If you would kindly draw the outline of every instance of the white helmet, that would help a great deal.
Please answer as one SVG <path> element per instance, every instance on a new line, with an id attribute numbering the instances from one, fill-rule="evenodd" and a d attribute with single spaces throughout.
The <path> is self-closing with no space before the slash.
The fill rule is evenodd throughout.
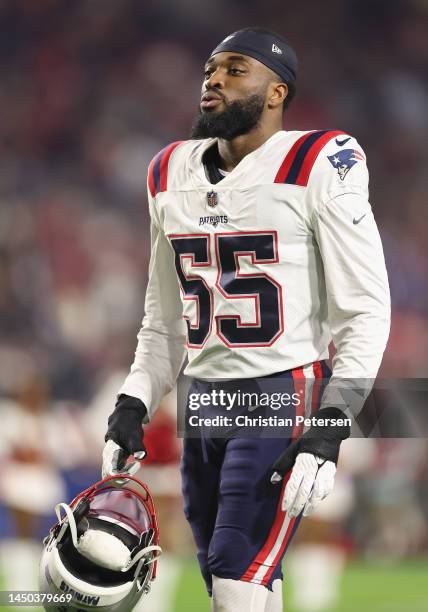
<path id="1" fill-rule="evenodd" d="M 147 487 L 136 478 L 124 475 L 105 478 L 80 494 L 70 504 L 60 503 L 55 508 L 58 520 L 44 541 L 44 548 L 40 568 L 40 590 L 53 596 L 45 601 L 50 610 L 64 611 L 73 610 L 98 610 L 116 612 L 130 612 L 143 594 L 148 592 L 156 574 L 156 558 L 162 552 L 158 544 L 159 536 L 153 500 Z"/>

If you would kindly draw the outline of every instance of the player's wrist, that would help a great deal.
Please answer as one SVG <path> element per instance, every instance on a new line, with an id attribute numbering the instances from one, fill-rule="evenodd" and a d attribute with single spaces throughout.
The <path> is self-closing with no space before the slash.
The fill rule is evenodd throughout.
<path id="1" fill-rule="evenodd" d="M 312 454 L 325 460 L 331 461 L 337 464 L 341 442 L 350 437 L 350 427 L 346 416 L 338 407 L 328 407 L 319 410 L 316 414 L 317 419 L 307 432 L 304 433 L 298 442 L 298 454 L 303 452 Z"/>
<path id="2" fill-rule="evenodd" d="M 350 427 L 347 423 L 346 415 L 337 407 L 327 407 L 316 412 L 316 419 L 311 427 L 299 438 L 290 444 L 289 446 L 275 462 L 272 467 L 273 471 L 272 482 L 279 482 L 282 478 L 294 465 L 298 455 L 305 453 L 312 455 L 317 458 L 337 464 L 340 448 L 342 441 L 350 436 Z"/>
<path id="3" fill-rule="evenodd" d="M 138 398 L 124 394 L 120 394 L 118 398 L 115 407 L 120 410 L 126 410 L 133 411 L 140 416 L 142 421 L 146 418 L 147 414 L 147 409 L 144 403 Z"/>
<path id="4" fill-rule="evenodd" d="M 108 428 L 105 437 L 105 441 L 111 440 L 117 444 L 131 455 L 136 452 L 145 451 L 143 440 L 144 436 L 143 423 L 147 415 L 147 409 L 143 402 L 137 398 L 125 395 L 120 395 L 116 403 L 115 408 L 108 420 Z"/>

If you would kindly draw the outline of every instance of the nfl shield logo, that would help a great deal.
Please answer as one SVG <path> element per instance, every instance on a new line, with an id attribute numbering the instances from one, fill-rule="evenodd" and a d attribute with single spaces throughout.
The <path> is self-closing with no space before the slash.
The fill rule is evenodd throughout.
<path id="1" fill-rule="evenodd" d="M 207 202 L 210 207 L 214 207 L 217 206 L 218 202 L 218 197 L 216 192 L 212 191 L 211 191 L 207 193 Z"/>

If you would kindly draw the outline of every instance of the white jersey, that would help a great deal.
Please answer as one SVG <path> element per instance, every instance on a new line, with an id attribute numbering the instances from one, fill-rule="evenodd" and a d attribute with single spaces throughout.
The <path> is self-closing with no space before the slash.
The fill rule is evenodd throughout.
<path id="1" fill-rule="evenodd" d="M 390 298 L 382 246 L 368 198 L 368 175 L 364 154 L 355 139 L 342 132 L 327 130 L 310 132 L 278 131 L 260 147 L 243 158 L 239 164 L 218 183 L 212 184 L 207 177 L 201 156 L 216 140 L 194 140 L 171 144 L 156 156 L 150 165 L 148 178 L 152 249 L 144 317 L 132 370 L 119 392 L 141 398 L 152 415 L 164 394 L 173 387 L 187 353 L 188 363 L 185 373 L 193 377 L 210 380 L 259 377 L 305 365 L 328 357 L 328 347 L 332 338 L 337 351 L 333 363 L 333 378 L 375 378 L 389 334 Z"/>

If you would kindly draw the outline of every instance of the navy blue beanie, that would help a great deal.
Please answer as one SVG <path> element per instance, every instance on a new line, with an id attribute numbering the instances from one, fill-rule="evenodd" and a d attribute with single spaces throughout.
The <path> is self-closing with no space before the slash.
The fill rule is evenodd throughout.
<path id="1" fill-rule="evenodd" d="M 226 37 L 212 52 L 210 57 L 221 52 L 237 52 L 251 57 L 259 61 L 272 70 L 285 82 L 293 82 L 297 79 L 298 63 L 296 54 L 291 46 L 283 39 L 275 34 L 260 28 L 247 28 L 237 31 Z"/>

